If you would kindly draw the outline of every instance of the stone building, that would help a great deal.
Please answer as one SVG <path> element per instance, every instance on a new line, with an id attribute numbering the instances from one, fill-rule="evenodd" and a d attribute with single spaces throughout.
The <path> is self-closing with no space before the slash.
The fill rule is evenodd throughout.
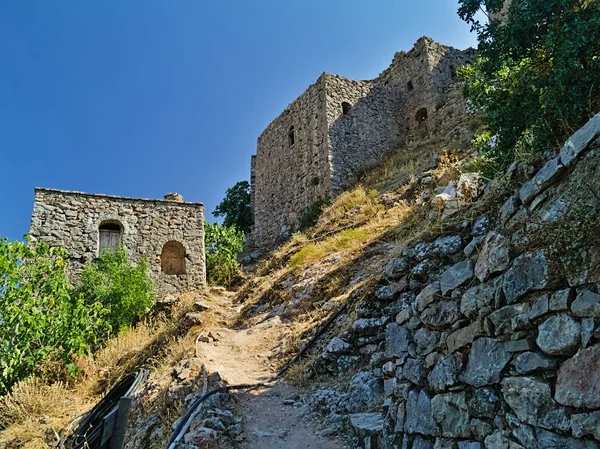
<path id="1" fill-rule="evenodd" d="M 36 188 L 34 206 L 29 233 L 31 237 L 64 247 L 70 254 L 70 273 L 76 278 L 86 264 L 94 260 L 104 251 L 114 251 L 122 244 L 132 262 L 137 262 L 144 258 L 148 261 L 156 289 L 159 294 L 196 289 L 206 282 L 204 235 L 204 207 L 202 203 L 185 203 L 179 194 L 167 194 L 163 200 L 141 199 L 40 188 Z"/>
<path id="2" fill-rule="evenodd" d="M 391 66 L 372 81 L 355 81 L 336 75 L 325 73 L 264 130 L 258 139 L 256 153 L 251 160 L 251 188 L 254 225 L 251 242 L 258 246 L 270 246 L 293 231 L 303 210 L 321 198 L 334 196 L 342 191 L 353 175 L 366 166 L 373 164 L 402 144 L 410 146 L 431 138 L 442 137 L 448 140 L 459 133 L 461 126 L 467 118 L 465 101 L 455 83 L 456 70 L 474 58 L 474 49 L 462 51 L 442 45 L 426 37 L 419 39 L 411 51 L 396 53 Z"/>

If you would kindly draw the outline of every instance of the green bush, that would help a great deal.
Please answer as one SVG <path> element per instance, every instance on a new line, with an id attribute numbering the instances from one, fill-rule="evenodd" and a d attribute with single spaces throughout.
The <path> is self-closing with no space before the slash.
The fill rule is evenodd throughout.
<path id="1" fill-rule="evenodd" d="M 71 290 L 65 274 L 67 253 L 64 249 L 50 246 L 42 241 L 32 245 L 22 242 L 10 242 L 0 238 L 0 395 L 7 393 L 13 384 L 31 374 L 41 361 L 52 357 L 63 361 L 71 374 L 75 373 L 74 357 L 86 353 L 101 343 L 98 336 L 105 334 L 109 327 L 106 317 L 108 312 L 98 301 L 84 302 L 81 296 Z"/>
<path id="2" fill-rule="evenodd" d="M 225 226 L 218 223 L 211 223 L 205 220 L 205 240 L 206 250 L 207 280 L 210 285 L 217 285 L 230 286 L 234 284 L 241 278 L 237 256 L 242 252 L 245 238 L 243 232 L 238 230 L 232 226 Z"/>
<path id="3" fill-rule="evenodd" d="M 148 312 L 155 300 L 151 278 L 148 273 L 148 265 L 145 259 L 135 265 L 128 263 L 127 253 L 123 248 L 119 248 L 115 253 L 105 251 L 98 260 L 84 269 L 78 291 L 89 303 L 100 302 L 108 311 L 108 320 L 114 333 L 129 327 L 141 317 Z"/>
<path id="4" fill-rule="evenodd" d="M 509 0 L 459 0 L 459 15 L 473 26 L 478 35 L 478 55 L 476 61 L 460 70 L 465 86 L 465 93 L 473 108 L 482 111 L 484 120 L 491 134 L 497 136 L 497 143 L 485 153 L 500 165 L 505 166 L 513 160 L 516 148 L 522 151 L 544 151 L 561 145 L 567 137 L 587 121 L 600 107 L 600 3 L 593 0 L 545 0 L 511 1 L 505 20 L 480 23 L 477 18 L 480 9 L 495 14 L 503 9 Z"/>

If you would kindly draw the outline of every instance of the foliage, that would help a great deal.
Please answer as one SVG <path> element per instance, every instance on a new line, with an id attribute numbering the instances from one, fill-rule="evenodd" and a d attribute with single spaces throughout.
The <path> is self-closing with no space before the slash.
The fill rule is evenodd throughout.
<path id="1" fill-rule="evenodd" d="M 583 124 L 600 108 L 600 3 L 596 1 L 570 0 L 548 0 L 512 1 L 509 6 L 508 0 L 460 0 L 459 15 L 473 26 L 478 35 L 479 47 L 476 63 L 462 69 L 461 76 L 465 84 L 465 93 L 474 108 L 483 112 L 486 124 L 491 134 L 497 136 L 496 144 L 487 148 L 482 155 L 492 159 L 503 167 L 512 161 L 515 147 L 530 147 L 539 152 L 558 145 Z M 494 20 L 484 24 L 478 22 L 476 14 L 481 9 L 486 9 L 488 13 L 500 13 L 507 4 L 506 20 Z"/>
<path id="2" fill-rule="evenodd" d="M 223 225 L 227 227 L 234 227 L 245 234 L 251 232 L 252 220 L 250 186 L 247 181 L 241 181 L 236 183 L 233 187 L 227 189 L 225 197 L 219 205 L 215 209 L 213 213 L 215 217 L 225 216 Z"/>
<path id="3" fill-rule="evenodd" d="M 233 226 L 220 225 L 219 223 L 211 223 L 205 220 L 205 240 L 206 250 L 207 280 L 210 285 L 221 285 L 230 286 L 236 282 L 240 277 L 237 256 L 242 252 L 245 238 L 244 233 Z"/>
<path id="4" fill-rule="evenodd" d="M 320 198 L 302 210 L 299 216 L 298 223 L 298 230 L 303 231 L 316 225 L 321 214 L 324 208 L 328 205 L 329 201 L 327 198 L 320 197 Z"/>
<path id="5" fill-rule="evenodd" d="M 148 311 L 155 301 L 152 283 L 148 273 L 148 264 L 144 259 L 136 265 L 129 264 L 126 251 L 121 247 L 114 254 L 106 250 L 96 262 L 87 266 L 82 273 L 80 285 L 77 290 L 84 297 L 87 302 L 99 302 L 108 309 L 109 313 L 107 318 L 113 330 L 118 331 L 129 327 Z"/>
<path id="6" fill-rule="evenodd" d="M 0 243 L 0 394 L 5 394 L 15 382 L 30 375 L 40 362 L 51 357 L 62 360 L 71 374 L 74 374 L 73 358 L 86 353 L 100 343 L 97 337 L 107 331 L 109 327 L 105 317 L 108 311 L 97 301 L 84 302 L 82 298 L 71 290 L 65 274 L 67 253 L 64 249 L 49 246 L 46 242 L 36 242 L 34 246 L 23 242 L 10 242 L 1 238 Z"/>

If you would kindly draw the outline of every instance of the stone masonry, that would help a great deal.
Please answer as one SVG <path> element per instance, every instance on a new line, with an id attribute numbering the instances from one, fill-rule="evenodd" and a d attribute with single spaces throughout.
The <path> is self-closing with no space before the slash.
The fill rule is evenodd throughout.
<path id="1" fill-rule="evenodd" d="M 36 188 L 34 205 L 29 236 L 63 247 L 70 252 L 70 274 L 76 279 L 85 265 L 96 259 L 102 250 L 114 250 L 121 243 L 127 252 L 131 261 L 135 263 L 145 257 L 149 264 L 156 290 L 159 294 L 192 290 L 206 283 L 204 237 L 204 207 L 202 203 L 185 203 L 179 194 L 167 194 L 164 200 L 138 199 L 41 188 Z"/>
<path id="2" fill-rule="evenodd" d="M 258 139 L 256 152 L 251 161 L 251 187 L 254 224 L 251 242 L 258 246 L 269 246 L 286 237 L 295 229 L 301 212 L 320 198 L 328 198 L 340 193 L 358 171 L 378 161 L 386 154 L 397 149 L 404 142 L 409 149 L 429 139 L 440 138 L 447 141 L 458 136 L 468 116 L 465 101 L 455 83 L 456 70 L 462 65 L 472 60 L 475 52 L 471 49 L 461 51 L 437 43 L 426 37 L 419 39 L 412 50 L 396 54 L 390 67 L 372 81 L 355 81 L 336 75 L 325 73 L 264 130 Z"/>

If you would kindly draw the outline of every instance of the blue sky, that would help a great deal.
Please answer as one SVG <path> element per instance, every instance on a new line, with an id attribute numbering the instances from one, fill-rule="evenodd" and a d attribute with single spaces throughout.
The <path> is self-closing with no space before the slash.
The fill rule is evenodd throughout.
<path id="1" fill-rule="evenodd" d="M 420 36 L 427 35 L 440 42 L 460 48 L 476 45 L 468 25 L 456 16 L 457 0 L 235 0 L 2 0 L 0 6 L 0 238 L 18 239 L 27 232 L 33 203 L 33 190 L 35 186 L 158 199 L 168 192 L 177 191 L 188 201 L 205 202 L 208 217 L 223 197 L 226 188 L 249 176 L 250 155 L 255 152 L 256 138 L 275 117 L 325 71 L 356 79 L 372 79 L 388 66 L 396 50 L 408 50 Z"/>

